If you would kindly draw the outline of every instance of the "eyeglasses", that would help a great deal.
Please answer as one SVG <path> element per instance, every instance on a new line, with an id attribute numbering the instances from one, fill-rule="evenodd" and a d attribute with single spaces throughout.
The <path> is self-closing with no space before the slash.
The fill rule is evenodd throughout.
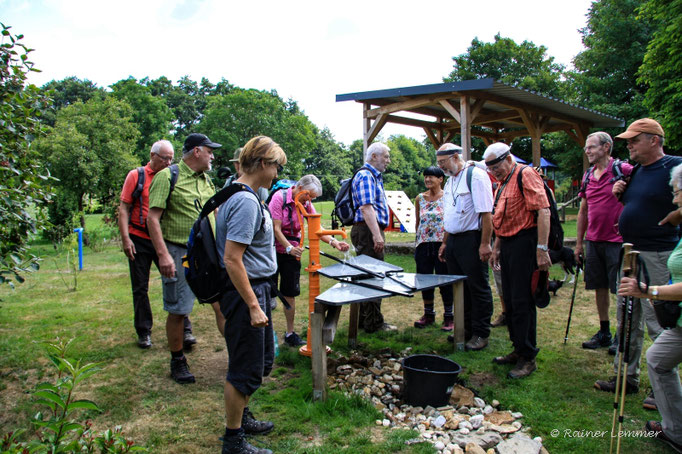
<path id="1" fill-rule="evenodd" d="M 446 162 L 451 159 L 454 155 L 449 155 L 447 158 L 443 159 L 437 159 L 437 165 L 440 167 L 444 165 L 445 165 Z"/>
<path id="2" fill-rule="evenodd" d="M 493 165 L 488 166 L 486 162 L 487 167 L 487 171 L 490 173 L 494 173 L 500 169 L 500 168 L 504 163 L 504 161 Z"/>
<path id="3" fill-rule="evenodd" d="M 154 153 L 154 157 L 155 156 L 161 160 L 165 162 L 172 162 L 173 160 L 173 156 L 165 157 L 162 156 L 157 153 Z"/>
<path id="4" fill-rule="evenodd" d="M 585 151 L 587 151 L 601 147 L 601 145 L 589 145 L 591 146 L 586 146 L 582 149 Z"/>
<path id="5" fill-rule="evenodd" d="M 270 161 L 266 162 L 269 164 L 273 164 L 277 166 L 277 170 L 279 174 L 280 173 L 283 171 L 283 166 L 276 161 Z"/>

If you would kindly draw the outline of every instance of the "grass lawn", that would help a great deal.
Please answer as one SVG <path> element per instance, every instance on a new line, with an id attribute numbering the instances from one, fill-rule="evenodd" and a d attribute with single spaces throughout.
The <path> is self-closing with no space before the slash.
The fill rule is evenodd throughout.
<path id="1" fill-rule="evenodd" d="M 154 269 L 149 290 L 155 319 L 151 350 L 142 351 L 136 347 L 127 263 L 117 243 L 110 243 L 101 252 L 85 251 L 85 268 L 78 276 L 78 290 L 69 292 L 65 283 L 72 283 L 72 275 L 67 270 L 64 251 L 55 251 L 51 245 L 38 244 L 33 249 L 45 257 L 41 268 L 14 291 L 3 285 L 0 290 L 0 425 L 3 432 L 26 426 L 39 407 L 32 402 L 29 392 L 39 383 L 54 377 L 39 341 L 76 338 L 70 356 L 86 362 L 101 362 L 101 371 L 77 389 L 77 398 L 93 399 L 105 412 L 85 414 L 99 431 L 120 424 L 128 436 L 155 453 L 217 453 L 224 428 L 223 386 L 227 356 L 224 342 L 217 331 L 211 309 L 197 304 L 191 316 L 198 345 L 187 356 L 198 383 L 182 387 L 169 378 L 169 356 L 166 346 L 160 280 Z M 565 285 L 547 308 L 538 311 L 538 371 L 522 382 L 505 379 L 508 368 L 491 364 L 492 357 L 511 351 L 506 328 L 493 329 L 489 348 L 479 352 L 454 352 L 444 333 L 435 328 L 416 330 L 411 323 L 421 315 L 421 298 L 391 298 L 383 304 L 386 321 L 399 325 L 399 332 L 368 335 L 360 332 L 358 340 L 369 349 L 391 348 L 398 351 L 410 346 L 418 353 L 433 353 L 449 357 L 464 366 L 463 378 L 486 400 L 498 399 L 504 408 L 522 412 L 533 436 L 541 436 L 550 453 L 591 453 L 608 451 L 609 437 L 567 437 L 565 431 L 610 431 L 613 395 L 593 390 L 593 381 L 611 375 L 611 360 L 604 349 L 589 352 L 579 345 L 596 331 L 598 324 L 592 292 L 585 292 L 579 284 L 568 343 L 562 344 L 572 289 Z M 275 432 L 254 442 L 280 453 L 424 453 L 435 452 L 428 444 L 405 445 L 403 441 L 415 437 L 415 432 L 378 428 L 373 421 L 381 415 L 367 402 L 332 391 L 325 403 L 312 403 L 310 360 L 283 346 L 271 376 L 254 396 L 251 407 L 257 416 L 264 416 L 276 422 Z M 648 419 L 659 419 L 658 413 L 644 411 L 641 406 L 648 383 L 643 363 L 640 394 L 627 396 L 624 429 L 641 430 Z M 623 452 L 671 452 L 660 442 L 636 438 L 623 439 Z M 308 278 L 304 273 L 297 305 L 297 331 L 304 334 L 307 321 Z M 348 308 L 344 308 L 333 350 L 347 355 Z M 415 267 L 411 256 L 388 256 L 386 260 L 413 272 Z M 280 341 L 283 336 L 284 316 L 280 305 L 272 315 Z M 410 234 L 391 234 L 388 241 L 412 241 Z M 329 279 L 321 278 L 323 290 L 334 284 Z M 317 206 L 327 216 L 324 202 Z M 561 433 L 556 438 L 551 435 L 554 429 Z M 88 226 L 98 218 L 88 217 Z M 436 308 L 442 314 L 439 296 Z M 552 270 L 558 278 L 563 274 L 558 270 Z M 331 260 L 323 259 L 323 265 L 332 264 Z"/>

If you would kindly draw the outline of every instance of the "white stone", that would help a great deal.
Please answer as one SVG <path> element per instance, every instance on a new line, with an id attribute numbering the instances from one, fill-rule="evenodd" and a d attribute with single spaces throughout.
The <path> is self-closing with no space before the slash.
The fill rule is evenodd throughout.
<path id="1" fill-rule="evenodd" d="M 523 426 L 522 425 L 519 421 L 514 421 L 512 424 L 512 426 L 518 429 L 519 429 Z"/>
<path id="2" fill-rule="evenodd" d="M 484 400 L 480 398 L 476 397 L 475 396 L 474 401 L 475 405 L 480 408 L 484 408 L 486 404 Z"/>
<path id="3" fill-rule="evenodd" d="M 458 431 L 462 434 L 465 435 L 469 434 L 470 430 L 466 428 L 462 428 Z"/>
<path id="4" fill-rule="evenodd" d="M 496 399 L 492 401 L 492 405 L 494 408 L 498 408 L 500 404 L 500 402 Z"/>
<path id="5" fill-rule="evenodd" d="M 433 421 L 433 425 L 438 428 L 442 427 L 445 423 L 446 422 L 446 418 L 444 416 L 440 415 Z"/>
<path id="6" fill-rule="evenodd" d="M 382 424 L 384 427 L 388 427 L 390 425 L 390 421 L 388 419 L 384 419 L 382 422 Z"/>
<path id="7" fill-rule="evenodd" d="M 469 421 L 470 424 L 473 429 L 477 429 L 481 426 L 484 419 L 484 415 L 475 415 L 470 418 Z"/>
<path id="8" fill-rule="evenodd" d="M 494 410 L 494 409 L 491 405 L 487 405 L 482 409 L 483 414 L 489 414 L 493 412 Z"/>
<path id="9" fill-rule="evenodd" d="M 433 446 L 439 451 L 442 451 L 445 447 L 444 443 L 441 441 L 436 441 Z"/>
<path id="10" fill-rule="evenodd" d="M 518 419 L 523 418 L 523 414 L 520 412 L 515 412 L 511 413 L 511 415 L 514 419 Z"/>
<path id="11" fill-rule="evenodd" d="M 430 439 L 432 438 L 432 433 L 428 432 L 430 431 L 426 431 L 422 433 L 421 434 L 421 435 L 423 438 Z"/>
<path id="12" fill-rule="evenodd" d="M 442 452 L 442 454 L 451 454 L 453 453 L 449 450 L 448 449 L 444 449 Z"/>
<path id="13" fill-rule="evenodd" d="M 382 420 L 377 419 L 375 422 L 375 423 L 377 426 L 381 426 L 382 424 Z"/>
<path id="14" fill-rule="evenodd" d="M 468 421 L 461 421 L 458 426 L 460 430 L 461 429 L 466 429 L 470 430 L 473 428 L 472 424 Z"/>

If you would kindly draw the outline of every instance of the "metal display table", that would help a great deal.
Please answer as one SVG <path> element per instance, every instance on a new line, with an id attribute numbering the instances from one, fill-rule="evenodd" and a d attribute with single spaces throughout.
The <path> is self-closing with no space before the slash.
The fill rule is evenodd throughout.
<path id="1" fill-rule="evenodd" d="M 364 255 L 360 255 L 347 262 L 337 264 L 317 270 L 320 275 L 341 281 L 315 298 L 314 311 L 310 313 L 313 381 L 313 399 L 326 399 L 327 355 L 326 344 L 333 341 L 342 305 L 350 305 L 350 313 L 348 341 L 350 346 L 354 348 L 357 343 L 359 303 L 379 298 L 385 298 L 393 296 L 402 296 L 411 297 L 417 292 L 451 284 L 454 288 L 454 313 L 455 327 L 454 331 L 455 349 L 464 350 L 464 330 L 463 285 L 466 276 L 405 273 L 402 268 Z"/>

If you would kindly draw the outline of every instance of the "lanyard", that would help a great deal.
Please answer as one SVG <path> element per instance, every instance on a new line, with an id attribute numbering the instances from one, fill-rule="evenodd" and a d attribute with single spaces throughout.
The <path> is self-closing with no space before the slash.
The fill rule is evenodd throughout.
<path id="1" fill-rule="evenodd" d="M 514 173 L 516 168 L 518 165 L 518 163 L 515 163 L 514 166 L 498 190 L 495 199 L 493 207 L 492 214 L 493 215 L 495 214 L 495 210 L 498 203 L 500 197 L 507 184 Z"/>

